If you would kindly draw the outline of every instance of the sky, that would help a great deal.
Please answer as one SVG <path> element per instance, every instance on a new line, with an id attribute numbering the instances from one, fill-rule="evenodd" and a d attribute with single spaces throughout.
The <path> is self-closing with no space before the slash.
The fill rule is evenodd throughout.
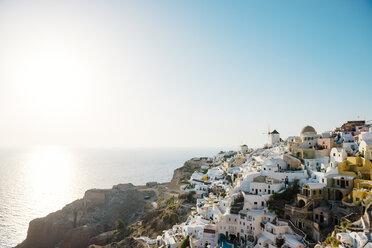
<path id="1" fill-rule="evenodd" d="M 139 1 L 11 1 L 1 0 L 0 5 L 0 147 L 47 145 L 57 145 L 91 147 L 237 147 L 243 143 L 255 147 L 267 142 L 267 130 L 277 129 L 283 138 L 298 134 L 303 126 L 310 125 L 320 132 L 332 129 L 348 120 L 361 119 L 372 120 L 372 1 L 324 0 L 302 1 Z"/>

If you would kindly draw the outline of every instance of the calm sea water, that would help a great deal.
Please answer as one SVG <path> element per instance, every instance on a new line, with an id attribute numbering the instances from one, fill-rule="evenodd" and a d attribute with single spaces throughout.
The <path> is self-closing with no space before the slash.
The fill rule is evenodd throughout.
<path id="1" fill-rule="evenodd" d="M 211 156 L 217 153 L 218 149 L 193 150 L 189 149 L 132 149 L 122 150 L 116 149 L 96 150 L 70 149 L 59 147 L 39 147 L 30 149 L 0 149 L 0 247 L 13 247 L 25 239 L 29 221 L 35 218 L 44 216 L 61 208 L 68 203 L 83 196 L 85 191 L 92 188 L 111 188 L 114 184 L 130 182 L 137 185 L 152 181 L 165 182 L 170 180 L 173 174 L 173 170 L 183 165 L 184 161 L 195 156 Z"/>

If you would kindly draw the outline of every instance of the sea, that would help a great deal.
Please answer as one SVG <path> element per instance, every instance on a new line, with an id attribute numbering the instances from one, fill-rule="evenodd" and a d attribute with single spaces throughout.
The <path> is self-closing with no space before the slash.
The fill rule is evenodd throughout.
<path id="1" fill-rule="evenodd" d="M 152 149 L 148 148 L 124 149 L 80 149 L 55 146 L 42 146 L 37 147 L 18 149 L 0 149 L 0 248 L 13 247 L 22 242 L 26 237 L 29 223 L 32 219 L 45 216 L 60 209 L 67 204 L 77 199 L 82 198 L 86 190 L 94 188 L 111 188 L 114 184 L 125 183 L 132 183 L 136 185 L 142 185 L 149 181 L 166 182 L 171 180 L 174 170 L 182 166 L 185 161 L 193 157 L 212 156 L 218 153 L 220 149 L 183 149 L 179 148 L 169 149 Z"/>

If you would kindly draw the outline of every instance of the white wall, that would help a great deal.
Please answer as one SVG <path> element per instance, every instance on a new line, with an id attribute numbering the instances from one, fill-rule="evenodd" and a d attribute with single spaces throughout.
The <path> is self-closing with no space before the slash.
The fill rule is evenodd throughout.
<path id="1" fill-rule="evenodd" d="M 345 150 L 343 149 L 332 148 L 330 154 L 330 162 L 337 162 L 333 165 L 337 165 L 337 164 L 342 162 L 347 158 L 347 154 Z"/>
<path id="2" fill-rule="evenodd" d="M 283 172 L 273 172 L 271 171 L 267 172 L 267 171 L 262 173 L 266 175 L 266 176 L 279 180 L 285 180 L 287 176 L 289 181 L 289 182 L 293 182 L 296 179 L 300 179 L 298 180 L 305 179 L 308 177 L 307 171 L 305 170 L 301 171 Z"/>
<path id="3" fill-rule="evenodd" d="M 273 194 L 274 192 L 278 192 L 282 189 L 284 188 L 284 183 L 277 183 L 271 184 L 264 182 L 251 182 L 250 185 L 250 191 L 248 191 L 252 194 L 256 194 L 263 195 Z"/>

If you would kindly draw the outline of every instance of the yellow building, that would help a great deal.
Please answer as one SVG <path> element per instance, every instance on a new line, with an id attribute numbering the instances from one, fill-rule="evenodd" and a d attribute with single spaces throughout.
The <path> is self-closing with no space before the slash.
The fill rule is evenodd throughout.
<path id="1" fill-rule="evenodd" d="M 372 163 L 370 160 L 360 157 L 346 157 L 348 158 L 344 161 L 338 164 L 338 172 L 339 174 L 350 175 L 355 176 L 355 177 L 360 179 L 371 180 L 372 168 Z"/>
<path id="2" fill-rule="evenodd" d="M 354 187 L 352 192 L 341 200 L 346 204 L 350 205 L 365 199 L 372 194 L 372 182 L 371 178 L 372 172 L 372 163 L 370 160 L 360 157 L 348 157 L 346 160 L 338 164 L 338 170 L 339 174 L 354 176 L 357 179 L 354 179 Z"/>

